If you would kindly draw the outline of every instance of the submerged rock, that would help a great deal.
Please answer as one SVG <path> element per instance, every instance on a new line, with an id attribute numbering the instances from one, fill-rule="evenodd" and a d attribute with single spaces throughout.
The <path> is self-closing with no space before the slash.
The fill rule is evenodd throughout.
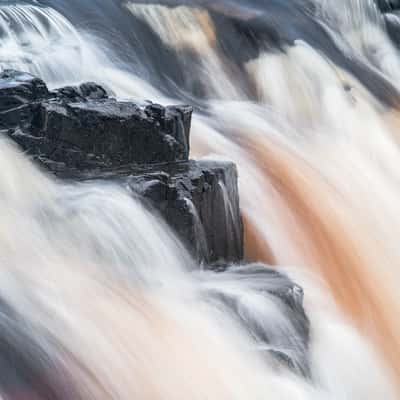
<path id="1" fill-rule="evenodd" d="M 310 324 L 303 306 L 303 289 L 295 283 L 286 275 L 261 264 L 252 264 L 230 267 L 224 264 L 210 266 L 208 271 L 196 272 L 202 283 L 204 297 L 224 313 L 228 313 L 247 331 L 254 341 L 254 349 L 265 355 L 269 360 L 306 377 L 310 377 L 310 370 L 308 350 L 310 337 Z"/>
<path id="2" fill-rule="evenodd" d="M 400 0 L 375 0 L 378 7 L 382 12 L 388 12 L 400 9 Z"/>
<path id="3" fill-rule="evenodd" d="M 102 179 L 111 180 L 123 186 L 147 205 L 158 211 L 186 245 L 191 253 L 201 262 L 214 262 L 219 260 L 236 261 L 241 260 L 243 255 L 243 238 L 237 187 L 237 171 L 233 163 L 204 161 L 199 162 L 189 161 L 189 136 L 192 108 L 188 106 L 163 106 L 151 103 L 141 104 L 109 98 L 105 90 L 95 83 L 86 83 L 76 87 L 64 87 L 49 93 L 44 82 L 30 75 L 14 71 L 6 71 L 0 77 L 0 128 L 29 155 L 52 173 L 63 179 L 76 180 Z"/>

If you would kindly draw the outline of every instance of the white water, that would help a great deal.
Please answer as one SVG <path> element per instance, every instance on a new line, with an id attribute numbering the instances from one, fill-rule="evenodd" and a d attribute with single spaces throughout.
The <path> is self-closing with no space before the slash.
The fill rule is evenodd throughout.
<path id="1" fill-rule="evenodd" d="M 162 39 L 174 47 L 189 46 L 202 56 L 201 75 L 210 98 L 208 115 L 195 116 L 192 129 L 193 156 L 215 155 L 228 157 L 239 165 L 242 213 L 255 233 L 259 244 L 248 255 L 265 259 L 259 248 L 268 248 L 274 262 L 282 266 L 291 265 L 290 275 L 305 288 L 305 301 L 312 328 L 311 351 L 312 383 L 270 365 L 252 348 L 253 343 L 229 315 L 210 305 L 201 295 L 204 287 L 234 292 L 254 314 L 254 320 L 264 321 L 278 335 L 290 335 L 292 327 L 272 298 L 260 296 L 228 274 L 209 278 L 192 276 L 193 263 L 165 226 L 115 187 L 100 185 L 63 186 L 42 175 L 8 144 L 0 143 L 0 215 L 0 294 L 29 320 L 36 335 L 44 331 L 54 335 L 63 350 L 59 352 L 85 398 L 196 399 L 398 399 L 391 370 L 384 362 L 388 355 L 377 346 L 387 335 L 396 339 L 388 342 L 389 350 L 398 355 L 398 328 L 385 318 L 386 325 L 375 327 L 377 310 L 369 307 L 368 296 L 380 300 L 393 320 L 400 305 L 397 290 L 400 255 L 397 243 L 400 229 L 398 198 L 399 160 L 397 141 L 397 113 L 378 103 L 359 81 L 302 41 L 280 54 L 265 53 L 245 66 L 248 75 L 256 86 L 259 102 L 250 100 L 227 72 L 213 45 L 214 27 L 206 14 L 186 8 L 171 10 L 164 7 L 129 5 L 129 11 L 150 23 Z M 106 85 L 119 96 L 171 102 L 149 84 L 129 72 L 104 45 L 54 11 L 31 6 L 0 6 L 0 24 L 5 33 L 0 42 L 0 66 L 26 70 L 42 77 L 53 87 L 91 79 Z M 321 23 L 329 25 L 326 17 L 348 16 L 332 34 L 341 47 L 392 80 L 399 74 L 399 54 L 387 37 L 374 10 L 359 1 L 319 2 Z M 276 152 L 289 160 L 287 167 L 307 193 L 312 207 L 321 211 L 336 234 L 342 236 L 354 254 L 362 254 L 370 263 L 360 263 L 360 270 L 340 269 L 342 263 L 319 258 L 329 253 L 317 248 L 319 231 L 309 232 L 315 221 L 303 222 L 300 211 L 285 198 L 272 176 L 279 175 L 282 165 L 270 165 L 268 156 Z M 354 302 L 363 301 L 361 314 L 354 319 L 353 305 L 347 300 L 354 297 Z M 363 273 L 374 288 L 370 294 L 358 280 Z M 308 267 L 326 282 L 309 275 Z M 351 91 L 343 91 L 344 82 L 352 85 Z M 371 57 L 371 46 L 382 52 Z M 5 23 L 11 17 L 17 27 Z"/>

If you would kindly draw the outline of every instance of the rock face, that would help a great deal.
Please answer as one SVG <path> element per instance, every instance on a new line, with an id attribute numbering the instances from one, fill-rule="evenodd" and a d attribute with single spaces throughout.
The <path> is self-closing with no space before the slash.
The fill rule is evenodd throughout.
<path id="1" fill-rule="evenodd" d="M 187 160 L 189 152 L 188 137 L 189 131 L 191 110 L 187 107 L 160 107 L 156 105 L 141 107 L 133 103 L 123 102 L 118 102 L 112 99 L 98 99 L 84 102 L 63 103 L 58 100 L 52 100 L 41 103 L 39 117 L 36 121 L 32 134 L 36 137 L 45 137 L 45 150 L 49 144 L 53 145 L 55 150 L 51 157 L 51 161 L 62 163 L 67 167 L 82 170 L 98 167 L 107 167 L 111 168 L 129 164 L 146 164 L 161 163 Z"/>
<path id="2" fill-rule="evenodd" d="M 133 196 L 143 199 L 145 204 L 158 210 L 199 261 L 214 262 L 219 260 L 238 261 L 243 257 L 242 225 L 239 211 L 236 168 L 232 163 L 201 162 L 189 161 L 189 137 L 192 109 L 188 106 L 173 106 L 165 107 L 152 103 L 140 104 L 118 101 L 109 97 L 104 89 L 95 83 L 86 83 L 76 87 L 65 87 L 50 93 L 43 81 L 28 74 L 15 71 L 4 71 L 0 76 L 0 129 L 20 146 L 31 157 L 60 178 L 80 180 L 91 179 L 111 179 L 127 188 Z"/>
<path id="3" fill-rule="evenodd" d="M 207 263 L 215 262 L 222 259 L 228 261 L 237 261 L 243 258 L 243 247 L 242 226 L 238 201 L 237 180 L 237 170 L 235 164 L 228 162 L 198 161 L 189 161 L 182 163 L 176 163 L 154 166 L 145 166 L 119 170 L 116 177 L 115 171 L 102 175 L 103 179 L 117 180 L 134 195 L 146 199 L 146 204 L 159 211 L 166 221 L 175 231 L 198 260 Z"/>
<path id="4" fill-rule="evenodd" d="M 7 71 L 0 76 L 0 96 L 2 116 L 0 127 L 9 129 L 16 128 L 14 132 L 10 132 L 11 137 L 32 155 L 41 159 L 43 163 L 47 162 L 50 169 L 64 169 L 82 171 L 97 168 L 114 168 L 130 164 L 143 164 L 164 163 L 187 160 L 189 155 L 189 134 L 192 110 L 189 106 L 173 107 L 163 107 L 155 104 L 141 105 L 130 102 L 121 102 L 108 98 L 106 92 L 98 85 L 91 83 L 84 84 L 77 88 L 67 87 L 50 94 L 43 82 L 29 75 L 11 71 Z"/>

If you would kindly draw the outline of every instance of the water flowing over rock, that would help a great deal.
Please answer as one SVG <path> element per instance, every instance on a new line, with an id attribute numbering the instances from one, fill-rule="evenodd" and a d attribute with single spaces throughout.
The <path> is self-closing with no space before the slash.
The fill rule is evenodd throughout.
<path id="1" fill-rule="evenodd" d="M 376 0 L 376 2 L 381 11 L 386 12 L 388 12 L 396 10 L 400 8 L 400 1 L 396 0 Z"/>
<path id="2" fill-rule="evenodd" d="M 204 265 L 205 269 L 193 272 L 207 301 L 218 308 L 222 308 L 253 337 L 256 350 L 267 355 L 267 359 L 305 376 L 310 375 L 308 358 L 309 324 L 302 305 L 302 290 L 284 275 L 273 271 L 260 264 L 231 267 L 230 262 L 241 262 L 243 258 L 243 229 L 240 215 L 236 165 L 227 161 L 189 160 L 189 136 L 192 109 L 188 106 L 163 106 L 151 103 L 141 104 L 110 98 L 104 88 L 92 82 L 82 84 L 76 87 L 68 86 L 50 92 L 43 81 L 29 74 L 8 70 L 0 74 L 0 122 L 1 132 L 11 138 L 34 160 L 46 170 L 62 180 L 85 182 L 110 182 L 124 188 L 132 197 L 141 201 L 151 210 L 160 214 L 198 261 Z M 276 307 L 283 308 L 292 329 L 291 334 L 279 335 L 275 326 L 271 326 L 268 313 Z M 246 304 L 246 296 L 255 297 L 259 303 L 256 319 Z M 219 283 L 239 281 L 243 287 L 240 291 L 227 291 Z"/>
<path id="3" fill-rule="evenodd" d="M 237 174 L 235 166 L 230 163 L 189 161 L 189 136 L 192 109 L 188 106 L 163 106 L 151 103 L 139 104 L 110 98 L 102 87 L 93 83 L 86 83 L 76 87 L 66 87 L 50 92 L 43 81 L 28 74 L 15 71 L 5 71 L 0 76 L 0 128 L 35 160 L 60 178 L 77 180 L 102 179 L 117 181 L 137 196 L 146 199 L 146 204 L 158 210 L 199 261 L 212 262 L 222 259 L 229 261 L 239 261 L 243 255 L 242 227 L 238 203 Z"/>
<path id="4" fill-rule="evenodd" d="M 0 109 L 0 180 L 0 347 L 1 397 L 12 399 L 150 399 L 154 400 L 287 399 L 311 400 L 400 398 L 400 338 L 398 282 L 400 214 L 398 208 L 400 100 L 400 0 L 2 0 L 0 9 Z M 236 181 L 239 176 L 240 206 L 246 222 L 246 261 L 242 256 L 242 234 Z M 210 155 L 238 163 L 211 161 Z M 190 104 L 196 113 L 187 106 L 163 107 L 167 104 Z"/>
<path id="5" fill-rule="evenodd" d="M 158 212 L 175 232 L 199 262 L 207 268 L 197 276 L 210 303 L 220 306 L 244 327 L 254 339 L 256 348 L 277 362 L 305 376 L 309 375 L 307 350 L 309 338 L 308 320 L 302 305 L 302 290 L 285 276 L 262 265 L 243 266 L 231 268 L 228 263 L 241 261 L 243 257 L 243 229 L 240 215 L 236 167 L 232 162 L 207 160 L 195 161 L 189 160 L 189 135 L 192 109 L 188 106 L 176 106 L 164 107 L 153 103 L 143 104 L 118 101 L 108 96 L 106 90 L 95 83 L 85 83 L 76 87 L 68 86 L 50 92 L 43 81 L 28 74 L 9 70 L 0 74 L 1 131 L 19 144 L 21 148 L 43 167 L 60 179 L 84 182 L 93 181 L 112 182 L 124 187 L 133 198 L 138 198 L 149 208 Z M 227 292 L 218 283 L 240 280 L 252 296 L 259 296 L 260 304 L 259 314 L 255 320 L 243 299 L 243 293 Z M 294 327 L 290 335 L 276 335 L 276 329 L 269 324 L 268 309 L 275 306 L 284 308 Z"/>
<path id="6" fill-rule="evenodd" d="M 197 259 L 207 262 L 213 262 L 222 258 L 228 261 L 237 261 L 243 258 L 242 243 L 242 227 L 238 205 L 237 172 L 235 165 L 229 162 L 199 161 L 190 161 L 186 163 L 167 165 L 163 167 L 148 168 L 126 177 L 123 183 L 134 192 L 149 200 L 152 206 L 159 210 L 168 223 L 179 235 L 187 246 L 192 247 Z"/>
<path id="7" fill-rule="evenodd" d="M 212 303 L 222 307 L 243 325 L 253 339 L 258 350 L 268 355 L 273 354 L 274 358 L 284 365 L 304 376 L 309 377 L 310 373 L 308 349 L 310 336 L 310 329 L 309 322 L 303 307 L 303 289 L 295 283 L 285 274 L 269 268 L 265 265 L 256 263 L 233 267 L 229 267 L 225 265 L 213 266 L 214 270 L 201 274 L 204 291 L 208 300 Z M 283 335 L 277 333 L 276 327 L 270 327 L 270 313 L 274 306 L 283 311 L 291 323 L 290 331 Z M 231 285 L 239 282 L 241 286 L 241 291 L 233 291 Z M 256 302 L 260 301 L 254 313 L 254 303 L 247 301 L 251 298 Z"/>

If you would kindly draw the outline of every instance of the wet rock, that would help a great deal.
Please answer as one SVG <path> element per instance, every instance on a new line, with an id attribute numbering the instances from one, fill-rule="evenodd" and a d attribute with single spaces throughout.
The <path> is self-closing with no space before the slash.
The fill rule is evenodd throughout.
<path id="1" fill-rule="evenodd" d="M 400 9 L 400 0 L 375 0 L 377 5 L 382 12 L 388 12 Z"/>
<path id="2" fill-rule="evenodd" d="M 395 11 L 386 13 L 384 15 L 384 20 L 386 25 L 386 29 L 389 36 L 393 44 L 398 48 L 400 47 L 400 9 Z"/>
<path id="3" fill-rule="evenodd" d="M 35 115 L 37 115 L 37 100 L 46 99 L 49 95 L 48 89 L 43 81 L 26 73 L 10 70 L 4 70 L 0 75 L 0 129 L 6 129 L 18 126 L 25 127 L 30 125 Z"/>
<path id="4" fill-rule="evenodd" d="M 198 260 L 205 262 L 213 262 L 221 259 L 229 261 L 241 260 L 243 256 L 243 231 L 239 207 L 237 181 L 237 171 L 234 163 L 224 162 L 201 161 L 197 162 L 191 161 L 190 162 L 169 166 L 156 173 L 149 172 L 142 175 L 131 176 L 127 178 L 126 183 L 131 190 L 149 201 L 154 208 L 158 210 Z"/>
<path id="5" fill-rule="evenodd" d="M 9 71 L 0 81 L 0 99 L 6 99 L 1 103 L 2 117 L 2 132 L 18 143 L 23 150 L 50 172 L 63 179 L 76 180 L 105 179 L 121 184 L 134 196 L 139 198 L 148 206 L 158 211 L 182 240 L 192 254 L 201 262 L 214 262 L 219 260 L 238 261 L 243 257 L 243 238 L 237 187 L 237 172 L 234 164 L 205 161 L 197 162 L 189 161 L 189 137 L 192 109 L 188 106 L 163 106 L 151 103 L 139 104 L 110 98 L 102 87 L 94 83 L 86 83 L 76 87 L 69 86 L 49 92 L 43 82 L 28 74 Z M 14 99 L 11 103 L 6 101 L 10 96 Z"/>
<path id="6" fill-rule="evenodd" d="M 86 173 L 78 171 L 63 171 L 56 173 L 60 178 L 85 181 L 100 179 L 114 182 L 126 188 L 132 196 L 140 199 L 148 207 L 158 212 L 181 239 L 187 248 L 198 261 L 205 263 L 210 263 L 222 260 L 235 262 L 243 259 L 243 230 L 239 207 L 236 166 L 230 162 L 200 161 L 190 161 L 160 165 L 131 166 L 105 171 L 98 171 Z"/>
<path id="7" fill-rule="evenodd" d="M 76 87 L 65 87 L 49 93 L 44 82 L 30 75 L 13 71 L 5 71 L 0 77 L 0 129 L 7 129 L 12 137 L 31 155 L 43 161 L 49 158 L 48 167 L 57 166 L 57 170 L 63 167 L 67 169 L 90 170 L 96 168 L 116 167 L 128 164 L 141 164 L 164 163 L 189 160 L 189 136 L 192 108 L 188 106 L 174 106 L 164 107 L 153 103 L 141 104 L 119 101 L 108 97 L 106 91 L 100 86 L 94 83 L 86 83 Z"/>
<path id="8" fill-rule="evenodd" d="M 387 32 L 394 45 L 399 49 L 400 43 L 400 0 L 375 0 L 376 4 L 383 15 L 383 19 L 385 23 Z"/>
<path id="9" fill-rule="evenodd" d="M 290 369 L 303 376 L 310 377 L 308 350 L 310 335 L 310 324 L 303 306 L 303 289 L 295 283 L 286 275 L 261 264 L 251 264 L 231 267 L 225 264 L 215 264 L 208 267 L 209 270 L 195 273 L 200 279 L 203 284 L 204 298 L 210 301 L 225 313 L 230 313 L 254 340 L 254 349 L 278 365 Z"/>
<path id="10" fill-rule="evenodd" d="M 188 140 L 191 108 L 187 107 L 161 107 L 157 109 L 158 114 L 154 113 L 154 105 L 141 106 L 130 102 L 122 102 L 111 99 L 91 99 L 84 102 L 63 103 L 57 99 L 42 102 L 40 106 L 40 116 L 29 133 L 34 136 L 44 138 L 54 143 L 55 147 L 62 147 L 78 153 L 78 157 L 64 159 L 65 150 L 60 153 L 53 153 L 51 161 L 66 162 L 66 168 L 90 169 L 96 166 L 103 168 L 134 164 L 162 163 L 187 160 L 189 153 Z"/>
<path id="11" fill-rule="evenodd" d="M 46 98 L 50 95 L 49 94 L 47 87 L 42 80 L 27 73 L 11 70 L 5 70 L 0 73 L 0 111 L 7 110 L 26 103 Z"/>
<path id="12" fill-rule="evenodd" d="M 92 82 L 84 83 L 77 87 L 73 86 L 69 86 L 54 90 L 58 100 L 61 100 L 65 102 L 74 102 L 85 101 L 88 99 L 104 99 L 108 98 L 107 92 L 104 88 L 97 84 Z"/>

